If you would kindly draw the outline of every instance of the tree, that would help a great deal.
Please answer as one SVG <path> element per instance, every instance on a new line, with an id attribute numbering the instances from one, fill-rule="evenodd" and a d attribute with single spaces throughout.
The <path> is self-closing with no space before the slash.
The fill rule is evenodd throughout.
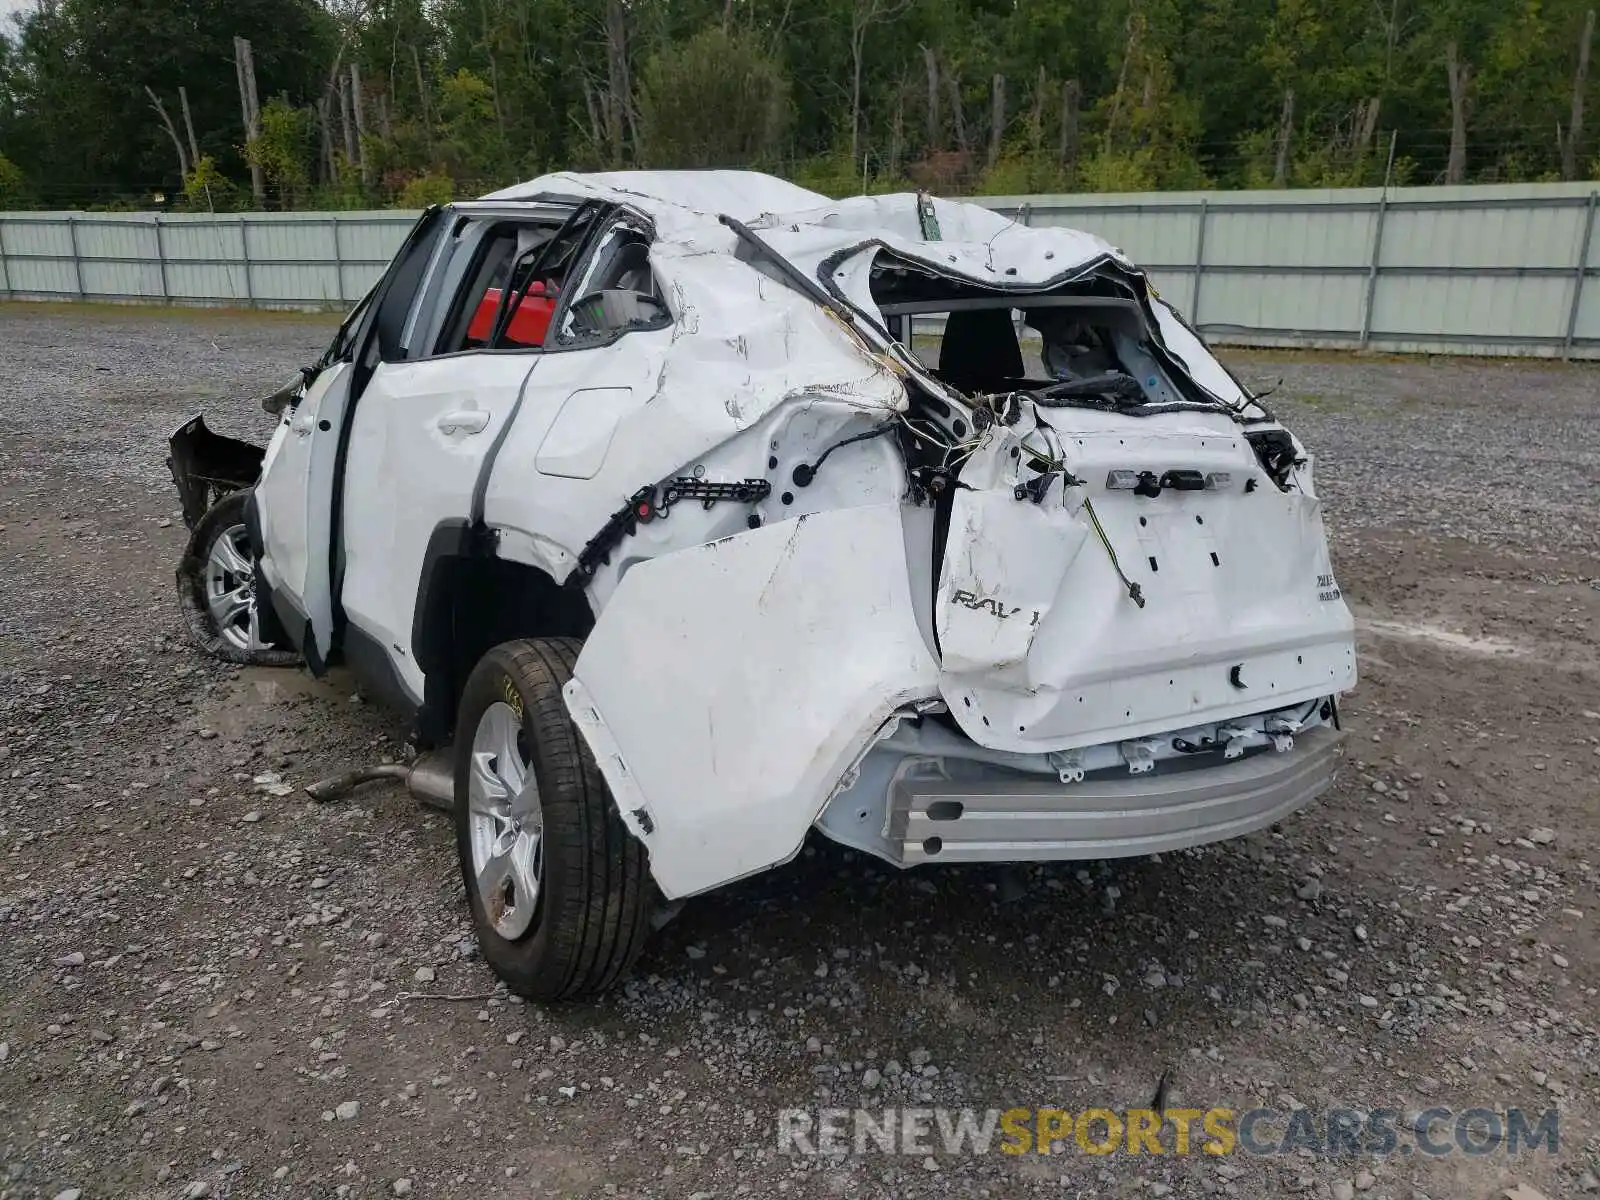
<path id="1" fill-rule="evenodd" d="M 260 170 L 267 185 L 274 191 L 280 210 L 298 208 L 309 186 L 309 164 L 311 160 L 314 119 L 310 110 L 291 105 L 284 97 L 275 97 L 260 111 L 260 135 L 247 146 L 246 157 L 249 165 Z"/>
<path id="2" fill-rule="evenodd" d="M 21 170 L 2 153 L 0 153 L 0 210 L 12 210 L 28 207 L 32 198 L 26 179 Z"/>
<path id="3" fill-rule="evenodd" d="M 359 204 L 394 198 L 416 179 L 449 180 L 452 190 L 560 169 L 705 162 L 769 166 L 833 191 L 903 187 L 912 179 L 940 190 L 1376 184 L 1393 136 L 1399 172 L 1420 182 L 1572 178 L 1594 159 L 1591 0 L 1052 0 L 201 0 L 42 0 L 0 39 L 0 144 L 43 204 L 146 201 L 209 157 L 222 176 L 241 180 L 248 170 L 232 39 L 251 42 L 259 98 L 281 100 L 272 204 Z"/>
<path id="4" fill-rule="evenodd" d="M 26 172 L 47 184 L 53 201 L 82 203 L 121 194 L 170 189 L 180 181 L 180 166 L 165 124 L 151 106 L 150 93 L 162 99 L 176 126 L 174 104 L 182 87 L 188 90 L 199 149 L 230 169 L 242 167 L 238 93 L 233 63 L 233 36 L 251 39 L 262 94 L 305 95 L 314 80 L 328 21 L 314 0 L 51 0 L 25 13 L 11 55 L 15 112 L 4 131 L 8 151 Z"/>
<path id="5" fill-rule="evenodd" d="M 640 160 L 650 167 L 721 167 L 758 165 L 770 155 L 781 139 L 789 114 L 789 84 L 779 65 L 766 54 L 755 36 L 711 26 L 683 44 L 662 48 L 651 57 L 642 72 L 639 95 Z"/>
<path id="6" fill-rule="evenodd" d="M 892 22 L 907 10 L 913 0 L 852 0 L 850 14 L 851 83 L 850 90 L 850 159 L 852 163 L 859 161 L 863 71 L 868 41 L 873 27 Z"/>

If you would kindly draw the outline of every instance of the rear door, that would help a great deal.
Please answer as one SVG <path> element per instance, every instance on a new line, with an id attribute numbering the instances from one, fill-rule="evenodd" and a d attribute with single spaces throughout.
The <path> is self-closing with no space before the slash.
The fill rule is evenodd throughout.
<path id="1" fill-rule="evenodd" d="M 436 260 L 397 345 L 384 348 L 351 418 L 341 517 L 342 552 L 337 590 L 343 618 L 346 658 L 375 687 L 397 680 L 406 700 L 420 704 L 425 679 L 412 654 L 412 629 L 430 541 L 442 527 L 458 532 L 476 524 L 475 500 L 481 474 L 513 415 L 540 354 L 548 320 L 547 296 L 561 296 L 565 262 L 575 256 L 584 230 L 566 227 L 572 205 L 523 205 L 513 210 L 452 209 Z"/>
<path id="2" fill-rule="evenodd" d="M 321 370 L 300 401 L 283 415 L 288 428 L 265 463 L 255 497 L 263 544 L 262 571 L 270 587 L 275 611 L 314 672 L 322 673 L 334 644 L 335 625 L 333 579 L 338 500 L 337 482 L 345 452 L 348 409 L 369 376 L 381 342 L 397 337 L 435 245 L 442 210 L 431 207 L 417 221 L 379 282 L 343 325 L 320 365 Z"/>

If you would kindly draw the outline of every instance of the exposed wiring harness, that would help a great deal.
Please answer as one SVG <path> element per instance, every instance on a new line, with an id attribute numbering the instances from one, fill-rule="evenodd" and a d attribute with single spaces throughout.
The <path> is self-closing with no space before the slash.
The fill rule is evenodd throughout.
<path id="1" fill-rule="evenodd" d="M 898 414 L 861 433 L 844 438 L 830 445 L 811 463 L 801 463 L 794 468 L 793 481 L 798 487 L 806 487 L 811 483 L 827 458 L 842 447 L 876 438 L 889 431 L 901 416 Z"/>
<path id="2" fill-rule="evenodd" d="M 1146 605 L 1146 600 L 1138 583 L 1130 580 L 1122 568 L 1115 551 L 1101 524 L 1090 499 L 1086 495 L 1083 502 L 1083 509 L 1088 514 L 1092 526 L 1107 554 L 1113 567 L 1127 590 L 1129 597 L 1142 610 Z"/>

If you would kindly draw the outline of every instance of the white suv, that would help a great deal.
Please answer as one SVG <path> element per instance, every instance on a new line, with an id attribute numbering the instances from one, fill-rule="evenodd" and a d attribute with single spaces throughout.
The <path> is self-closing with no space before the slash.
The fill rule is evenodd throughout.
<path id="1" fill-rule="evenodd" d="M 1114 247 L 1070 228 L 1024 226 L 980 207 L 907 194 L 833 201 L 760 174 L 709 172 L 548 176 L 480 200 L 428 210 L 318 364 L 267 404 L 282 418 L 265 453 L 189 423 L 173 440 L 173 467 L 194 533 L 179 581 L 197 636 L 234 661 L 344 662 L 369 692 L 413 717 L 421 747 L 452 746 L 460 866 L 486 960 L 519 992 L 542 999 L 590 993 L 616 982 L 639 949 L 655 907 L 785 863 L 812 830 L 895 864 L 1081 859 L 1146 854 L 1242 834 L 1285 817 L 1329 785 L 1339 739 L 1336 697 L 1356 680 L 1351 618 L 1333 577 L 1307 453 Z"/>

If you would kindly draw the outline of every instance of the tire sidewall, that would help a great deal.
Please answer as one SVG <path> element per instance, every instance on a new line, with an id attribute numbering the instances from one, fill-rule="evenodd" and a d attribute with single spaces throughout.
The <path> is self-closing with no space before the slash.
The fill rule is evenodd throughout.
<path id="1" fill-rule="evenodd" d="M 205 574 L 212 550 L 218 540 L 228 529 L 245 523 L 245 509 L 254 487 L 248 487 L 227 494 L 208 509 L 195 526 L 176 574 L 180 606 L 193 640 L 207 653 L 223 661 L 242 665 L 265 666 L 291 666 L 300 663 L 300 655 L 295 651 L 267 604 L 257 612 L 262 636 L 272 638 L 272 644 L 253 651 L 242 650 L 231 645 L 222 638 L 210 613 L 205 594 Z M 258 605 L 263 605 L 263 596 L 258 585 L 256 600 Z"/>
<path id="2" fill-rule="evenodd" d="M 226 531 L 235 526 L 244 524 L 244 509 L 250 494 L 249 488 L 228 494 L 207 510 L 195 527 L 185 562 L 188 571 L 183 573 L 187 584 L 193 591 L 193 601 L 202 612 L 206 612 L 204 589 L 205 573 L 213 548 Z"/>
<path id="3" fill-rule="evenodd" d="M 552 945 L 555 923 L 549 916 L 559 909 L 573 883 L 569 867 L 554 850 L 572 816 L 571 800 L 560 793 L 545 758 L 546 748 L 531 717 L 543 697 L 531 694 L 503 650 L 497 648 L 489 652 L 474 670 L 464 689 L 458 716 L 454 770 L 454 817 L 458 858 L 481 951 L 499 973 L 513 975 L 535 990 L 554 981 L 530 978 L 529 964 L 547 961 L 561 949 Z M 476 882 L 471 843 L 468 787 L 474 739 L 481 717 L 493 703 L 506 703 L 518 714 L 533 773 L 538 785 L 544 836 L 539 896 L 533 920 L 525 934 L 512 940 L 502 937 L 488 920 Z"/>

